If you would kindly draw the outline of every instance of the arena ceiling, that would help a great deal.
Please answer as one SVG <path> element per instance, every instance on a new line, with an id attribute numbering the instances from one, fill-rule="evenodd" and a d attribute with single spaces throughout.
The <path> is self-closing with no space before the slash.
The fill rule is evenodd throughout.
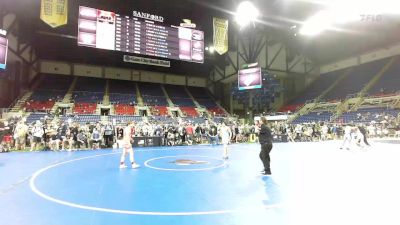
<path id="1" fill-rule="evenodd" d="M 10 11 L 15 11 L 21 19 L 23 25 L 19 33 L 20 37 L 32 42 L 36 49 L 39 57 L 43 59 L 62 60 L 72 62 L 124 67 L 133 67 L 122 62 L 122 53 L 82 47 L 78 47 L 76 39 L 77 31 L 78 6 L 83 5 L 108 10 L 113 10 L 122 14 L 130 14 L 133 9 L 149 12 L 164 16 L 166 24 L 179 24 L 183 18 L 192 19 L 199 29 L 205 31 L 206 37 L 206 45 L 212 45 L 212 17 L 215 16 L 235 20 L 233 15 L 240 0 L 112 0 L 80 0 L 70 1 L 69 24 L 53 30 L 39 19 L 39 12 L 40 0 L 2 0 Z M 262 16 L 256 26 L 264 30 L 273 39 L 284 43 L 298 53 L 307 55 L 311 59 L 320 64 L 327 63 L 381 47 L 387 47 L 392 44 L 400 41 L 400 19 L 395 16 L 383 16 L 381 21 L 357 21 L 340 28 L 340 30 L 328 31 L 316 37 L 306 37 L 297 34 L 302 22 L 323 7 L 310 0 L 252 0 L 260 10 Z M 207 75 L 212 68 L 214 64 L 218 62 L 218 56 L 212 55 L 207 55 L 205 63 L 201 64 L 182 62 L 172 60 L 170 68 L 149 67 L 134 65 L 136 69 L 150 70 L 169 73 L 186 74 L 197 76 Z M 231 22 L 230 26 L 232 30 L 238 30 L 237 25 Z"/>

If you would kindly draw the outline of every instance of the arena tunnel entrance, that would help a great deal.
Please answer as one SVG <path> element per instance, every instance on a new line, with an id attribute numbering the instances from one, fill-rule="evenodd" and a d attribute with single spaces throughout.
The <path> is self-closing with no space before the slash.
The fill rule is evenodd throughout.
<path id="1" fill-rule="evenodd" d="M 110 115 L 110 108 L 101 108 L 101 114 L 102 116 L 106 116 Z"/>
<path id="2" fill-rule="evenodd" d="M 143 109 L 140 109 L 139 111 L 139 115 L 143 117 L 146 117 L 148 115 L 147 110 Z"/>

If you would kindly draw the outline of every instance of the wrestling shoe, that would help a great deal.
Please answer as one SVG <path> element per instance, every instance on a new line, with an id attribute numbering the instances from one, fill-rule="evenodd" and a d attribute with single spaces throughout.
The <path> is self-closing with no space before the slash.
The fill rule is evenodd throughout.
<path id="1" fill-rule="evenodd" d="M 132 167 L 131 165 L 132 169 L 136 169 L 140 167 L 140 165 L 136 163 L 132 163 Z"/>
<path id="2" fill-rule="evenodd" d="M 128 168 L 127 167 L 125 164 L 121 164 L 119 168 L 122 169 Z"/>
<path id="3" fill-rule="evenodd" d="M 261 174 L 262 176 L 266 176 L 271 175 L 271 172 L 269 171 L 262 171 Z"/>

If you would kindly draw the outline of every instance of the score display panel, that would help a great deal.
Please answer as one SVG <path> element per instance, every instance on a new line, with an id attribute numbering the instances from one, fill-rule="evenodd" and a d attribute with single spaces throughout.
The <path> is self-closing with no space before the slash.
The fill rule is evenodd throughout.
<path id="1" fill-rule="evenodd" d="M 261 67 L 252 67 L 254 68 L 243 69 L 238 71 L 238 89 L 241 90 L 245 90 L 262 88 L 262 71 Z"/>
<path id="2" fill-rule="evenodd" d="M 116 13 L 87 7 L 80 6 L 79 10 L 78 29 L 78 45 L 83 46 L 124 52 L 150 56 L 200 63 L 204 63 L 204 32 L 182 27 L 170 26 L 166 26 L 158 22 L 144 19 L 136 17 L 122 16 Z"/>
<path id="3" fill-rule="evenodd" d="M 5 36 L 5 35 L 0 34 L 0 69 L 5 70 L 6 68 L 7 57 L 8 47 L 8 40 Z"/>

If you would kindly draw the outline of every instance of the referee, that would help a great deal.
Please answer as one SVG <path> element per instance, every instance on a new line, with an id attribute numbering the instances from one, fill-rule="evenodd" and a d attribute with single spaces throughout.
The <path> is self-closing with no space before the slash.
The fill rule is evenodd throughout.
<path id="1" fill-rule="evenodd" d="M 264 171 L 261 172 L 262 175 L 271 175 L 270 162 L 270 150 L 271 152 L 273 146 L 272 143 L 272 133 L 270 129 L 265 125 L 267 125 L 267 121 L 265 117 L 261 117 L 261 127 L 259 133 L 259 142 L 261 146 L 260 158 L 264 166 Z"/>

